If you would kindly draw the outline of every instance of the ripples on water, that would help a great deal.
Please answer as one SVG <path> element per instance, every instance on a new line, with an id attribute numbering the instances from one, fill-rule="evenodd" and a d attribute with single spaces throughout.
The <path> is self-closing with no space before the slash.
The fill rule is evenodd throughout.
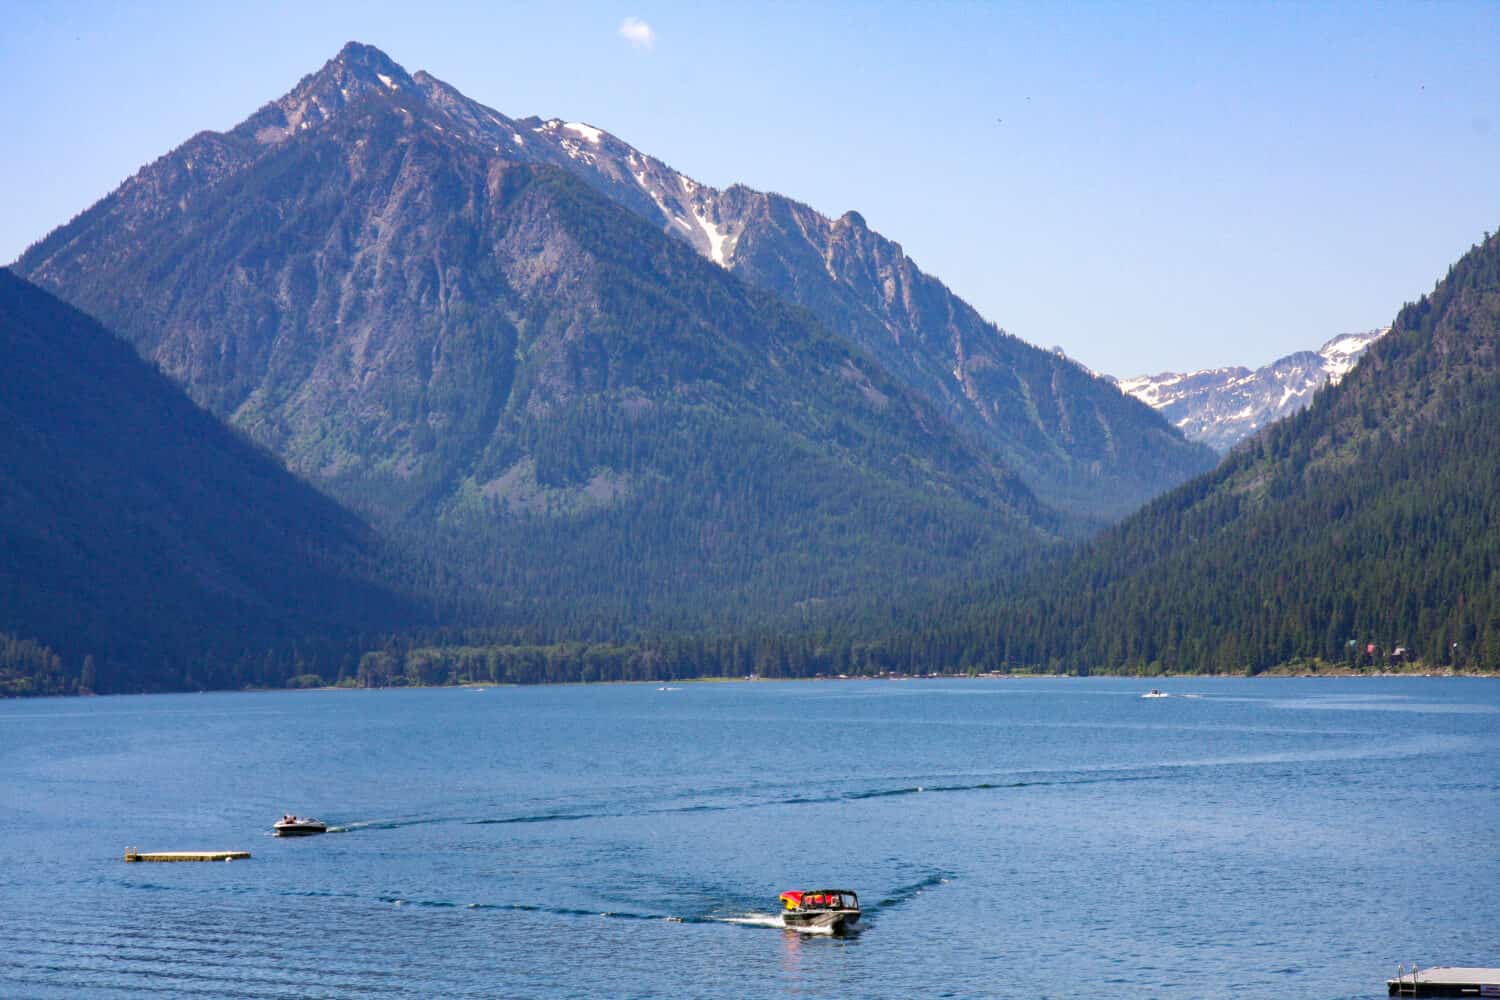
<path id="1" fill-rule="evenodd" d="M 0 703 L 0 844 L 8 946 L 0 955 L 0 995 L 232 996 L 757 996 L 1379 996 L 1395 961 L 1498 965 L 1496 895 L 1474 887 L 1500 885 L 1496 682 L 1456 679 L 1156 681 L 1175 698 L 1142 701 L 1140 682 L 1053 680 L 658 685 L 433 691 L 174 696 Z M 859 934 L 833 939 L 783 930 L 775 901 L 782 888 L 851 886 L 866 907 Z M 119 861 L 125 845 L 151 849 L 251 849 L 254 859 L 230 864 L 127 865 Z M 276 840 L 268 823 L 287 810 L 315 814 L 335 825 L 325 837 Z"/>

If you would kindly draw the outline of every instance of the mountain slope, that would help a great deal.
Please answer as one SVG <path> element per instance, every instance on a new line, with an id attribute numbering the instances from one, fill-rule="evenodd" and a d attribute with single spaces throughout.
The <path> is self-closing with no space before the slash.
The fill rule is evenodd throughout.
<path id="1" fill-rule="evenodd" d="M 996 452 L 1045 501 L 1091 516 L 1118 518 L 1166 488 L 1214 465 L 1214 454 L 1178 436 L 1129 398 L 1122 398 L 1075 363 L 1006 334 L 909 259 L 899 245 L 871 229 L 856 211 L 833 220 L 787 197 L 735 185 L 723 191 L 701 184 L 595 126 L 556 119 L 511 120 L 424 73 L 417 73 L 411 84 L 475 135 L 524 159 L 560 166 L 738 276 L 812 311 L 827 327 L 870 353 L 897 379 L 932 401 L 942 414 Z"/>
<path id="2" fill-rule="evenodd" d="M 516 160 L 513 143 L 478 135 L 378 51 L 351 45 L 324 69 L 226 135 L 199 135 L 27 252 L 18 266 L 30 276 L 108 321 L 203 403 L 284 457 L 290 466 L 389 527 L 423 538 L 522 619 L 538 613 L 590 616 L 791 614 L 799 602 L 901 591 L 967 566 L 1036 550 L 1063 526 L 1005 466 L 955 433 L 930 404 L 801 311 L 742 282 L 551 164 Z"/>
<path id="3" fill-rule="evenodd" d="M 205 658 L 241 655 L 292 640 L 397 624 L 411 616 L 391 594 L 372 582 L 380 549 L 365 526 L 189 401 L 175 385 L 140 360 L 129 346 L 77 311 L 4 270 L 0 274 L 0 510 L 0 631 L 40 640 L 66 656 L 73 684 L 86 654 L 97 660 L 95 686 L 109 691 L 181 686 L 207 668 Z M 278 684 L 282 677 L 240 677 Z"/>
<path id="4" fill-rule="evenodd" d="M 1304 656 L 1351 663 L 1387 662 L 1397 646 L 1428 663 L 1500 667 L 1500 454 L 1500 237 L 1490 237 L 1459 261 L 1429 296 L 1403 309 L 1390 330 L 1340 385 L 1320 391 L 1309 408 L 1272 427 L 1209 474 L 1161 498 L 1090 545 L 1063 569 L 1035 582 L 1034 592 L 977 613 L 954 641 L 1009 662 L 1081 669 L 1258 670 Z"/>
<path id="5" fill-rule="evenodd" d="M 1043 500 L 1091 517 L 1118 517 L 1164 489 L 1214 464 L 1213 453 L 1183 439 L 1157 417 L 1068 361 L 1009 336 L 982 317 L 852 212 L 834 221 L 791 199 L 738 186 L 721 191 L 702 185 L 599 129 L 572 121 L 507 118 L 422 71 L 412 76 L 376 49 L 351 43 L 334 61 L 227 134 L 202 133 L 146 169 L 111 196 L 28 252 L 18 264 L 25 274 L 70 296 L 79 286 L 79 269 L 108 270 L 141 224 L 170 215 L 184 198 L 237 172 L 276 149 L 325 128 L 371 94 L 384 96 L 446 137 L 497 159 L 560 168 L 733 273 L 814 313 L 833 334 L 847 339 L 1020 475 Z"/>
<path id="6" fill-rule="evenodd" d="M 1334 337 L 1316 351 L 1299 351 L 1253 371 L 1241 366 L 1111 380 L 1123 391 L 1159 411 L 1188 437 L 1225 452 L 1260 429 L 1307 406 L 1314 394 L 1326 384 L 1337 384 L 1352 368 L 1364 351 L 1390 328 Z"/>

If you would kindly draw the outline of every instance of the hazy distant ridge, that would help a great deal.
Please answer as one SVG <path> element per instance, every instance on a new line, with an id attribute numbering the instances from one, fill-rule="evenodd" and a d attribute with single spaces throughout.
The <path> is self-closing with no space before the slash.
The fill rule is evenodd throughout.
<path id="1" fill-rule="evenodd" d="M 1121 379 L 1107 377 L 1124 391 L 1159 411 L 1190 438 L 1226 452 L 1246 437 L 1307 405 L 1318 388 L 1341 381 L 1371 344 L 1389 331 L 1389 327 L 1368 332 L 1343 334 L 1326 342 L 1316 351 L 1298 351 L 1254 370 L 1239 366 L 1203 370 L 1187 373 L 1172 372 Z"/>

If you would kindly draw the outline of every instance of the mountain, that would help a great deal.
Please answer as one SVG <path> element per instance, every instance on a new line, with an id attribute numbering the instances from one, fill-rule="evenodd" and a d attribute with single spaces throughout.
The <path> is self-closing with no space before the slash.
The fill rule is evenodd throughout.
<path id="1" fill-rule="evenodd" d="M 800 614 L 820 601 L 895 596 L 978 565 L 998 566 L 1044 546 L 1067 526 L 1001 461 L 947 424 L 938 408 L 804 310 L 746 283 L 548 161 L 516 155 L 537 132 L 501 136 L 473 125 L 472 109 L 425 76 L 411 77 L 375 49 L 351 44 L 327 66 L 226 134 L 200 133 L 27 251 L 17 268 L 110 324 L 203 404 L 282 457 L 290 467 L 404 539 L 420 541 L 515 621 L 696 622 Z"/>
<path id="2" fill-rule="evenodd" d="M 1362 333 L 1343 334 L 1328 341 L 1316 351 L 1298 351 L 1253 371 L 1241 366 L 1201 370 L 1189 373 L 1166 373 L 1122 379 L 1111 379 L 1121 390 L 1158 410 L 1188 437 L 1225 453 L 1253 433 L 1306 406 L 1324 384 L 1338 384 L 1369 346 L 1390 330 L 1386 328 Z"/>
<path id="3" fill-rule="evenodd" d="M 1015 664 L 1096 669 L 1256 671 L 1301 658 L 1365 666 L 1413 657 L 1431 665 L 1500 667 L 1500 370 L 1500 236 L 1486 236 L 1421 300 L 1402 309 L 1388 334 L 1376 341 L 1342 382 L 1318 393 L 1308 408 L 1278 423 L 1229 455 L 1216 470 L 1160 498 L 1092 543 L 1066 564 L 1032 581 L 1031 593 L 989 604 L 949 637 L 960 649 Z"/>
<path id="4" fill-rule="evenodd" d="M 281 683 L 286 675 L 261 673 L 262 653 L 269 648 L 413 621 L 412 610 L 377 582 L 387 557 L 368 528 L 196 405 L 122 341 L 83 314 L 4 270 L 0 274 L 0 478 L 0 661 L 13 661 L 34 682 L 30 690 L 70 690 L 79 684 L 105 691 L 193 686 L 215 668 L 240 682 Z M 85 656 L 92 657 L 93 678 L 83 676 Z"/>
<path id="5" fill-rule="evenodd" d="M 137 234 L 145 227 L 196 217 L 202 209 L 189 204 L 213 188 L 226 193 L 253 164 L 288 161 L 290 151 L 318 145 L 332 156 L 330 131 L 354 142 L 391 143 L 403 130 L 423 129 L 451 151 L 464 149 L 470 175 L 497 163 L 557 167 L 735 275 L 813 313 L 830 333 L 848 341 L 1017 474 L 1045 502 L 1091 518 L 1117 518 L 1157 493 L 1214 464 L 1211 451 L 1186 441 L 1146 408 L 1097 382 L 1075 364 L 1009 336 L 982 317 L 851 211 L 834 221 L 788 198 L 737 186 L 721 191 L 701 184 L 593 126 L 556 119 L 509 119 L 424 72 L 411 75 L 375 48 L 351 43 L 331 63 L 227 134 L 202 132 L 125 183 L 119 190 L 27 252 L 17 264 L 23 274 L 98 312 L 134 339 L 127 312 L 91 285 L 126 275 L 149 283 L 177 269 L 164 258 L 144 259 Z M 235 344 L 233 357 L 190 357 L 179 344 L 143 344 L 143 349 L 185 380 L 197 398 L 242 422 L 278 419 L 282 400 L 262 396 L 251 403 L 270 414 L 238 413 L 255 387 L 239 369 L 267 367 L 280 359 L 242 356 L 267 346 L 263 329 L 253 344 Z M 290 322 L 318 330 L 350 317 L 304 312 L 299 296 L 314 270 L 357 266 L 371 257 L 365 239 L 383 240 L 381 231 L 346 227 L 335 245 L 305 245 L 307 258 L 281 276 L 286 283 L 259 303 L 261 324 Z M 424 288 L 411 276 L 393 295 L 428 296 L 417 308 L 436 305 L 463 283 L 472 246 L 427 262 Z M 409 186 L 401 206 L 369 204 L 370 211 L 396 210 L 407 225 L 422 211 L 433 236 L 471 224 L 458 202 L 429 201 Z M 229 236 L 200 268 L 235 265 L 234 282 L 255 276 L 258 255 L 276 252 L 248 232 L 268 218 L 242 221 L 242 243 Z M 148 306 L 172 335 L 190 315 L 199 327 L 209 322 L 222 294 L 195 304 L 170 291 Z M 404 124 L 380 136 L 356 134 L 345 119 L 372 98 L 399 111 Z M 316 226 L 333 217 L 328 205 L 302 207 L 314 211 L 306 224 Z M 369 151 L 340 150 L 352 169 Z M 282 198 L 275 211 L 294 207 Z"/>
<path id="6" fill-rule="evenodd" d="M 908 258 L 901 246 L 876 232 L 853 210 L 833 220 L 788 197 L 737 185 L 721 190 L 702 184 L 593 125 L 552 118 L 510 119 L 420 71 L 407 85 L 392 66 L 387 72 L 445 111 L 459 130 L 514 157 L 559 166 L 737 276 L 810 310 L 835 334 L 845 337 L 879 361 L 897 380 L 929 399 L 947 419 L 996 452 L 1044 501 L 1089 517 L 1118 518 L 1169 487 L 1213 466 L 1216 455 L 1177 436 L 1145 410 L 1100 384 L 1082 366 L 1005 333 Z"/>

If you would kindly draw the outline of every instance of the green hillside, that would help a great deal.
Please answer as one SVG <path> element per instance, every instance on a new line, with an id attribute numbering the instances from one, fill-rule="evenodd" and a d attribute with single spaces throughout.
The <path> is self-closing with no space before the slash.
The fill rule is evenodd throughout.
<path id="1" fill-rule="evenodd" d="M 1488 237 L 1460 260 L 1428 296 L 1402 310 L 1392 330 L 1339 386 L 1323 390 L 1307 410 L 1274 426 L 1233 453 L 1219 469 L 1157 500 L 1053 571 L 1037 575 L 1029 592 L 973 610 L 948 609 L 966 623 L 932 638 L 935 655 L 958 660 L 1085 670 L 1258 671 L 1299 658 L 1368 667 L 1418 660 L 1427 664 L 1500 669 L 1500 260 L 1500 238 Z"/>
<path id="2" fill-rule="evenodd" d="M 96 322 L 4 270 L 0 270 L 0 470 L 0 690 L 70 691 L 82 686 L 102 691 L 184 687 L 204 683 L 282 683 L 291 653 L 266 668 L 265 653 L 303 643 L 309 656 L 318 644 L 345 643 L 360 630 L 413 623 L 415 615 L 376 580 L 398 567 L 365 526 L 188 400 L 179 389 Z"/>

